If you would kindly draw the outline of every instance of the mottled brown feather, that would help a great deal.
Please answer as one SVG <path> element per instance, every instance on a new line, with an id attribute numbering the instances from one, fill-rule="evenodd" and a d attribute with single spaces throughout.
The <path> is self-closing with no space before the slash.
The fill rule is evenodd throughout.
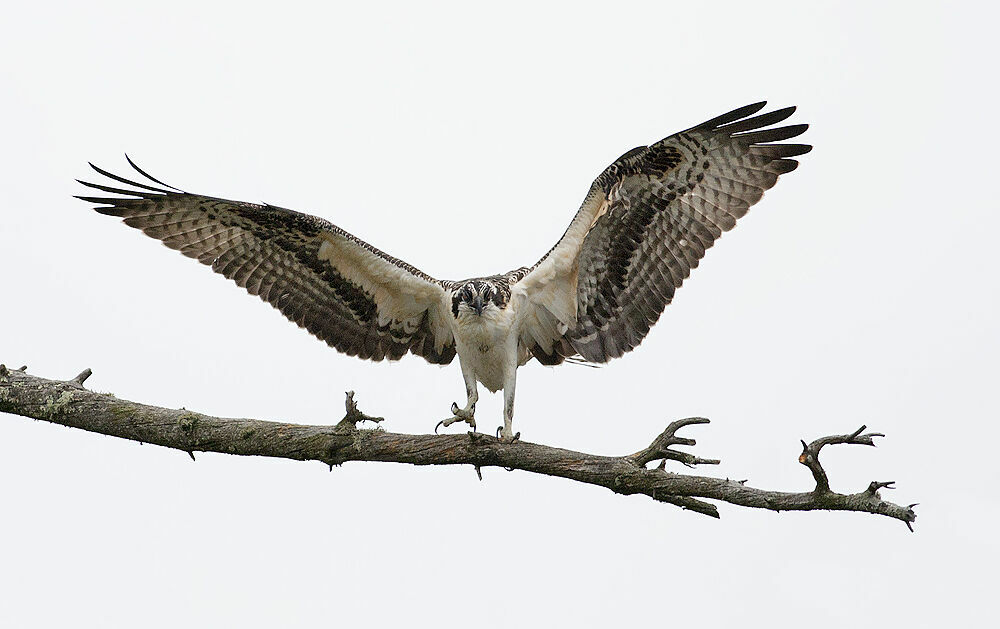
<path id="1" fill-rule="evenodd" d="M 715 241 L 775 184 L 779 175 L 792 171 L 799 163 L 791 158 L 808 152 L 812 146 L 801 144 L 767 144 L 797 137 L 808 128 L 803 124 L 763 129 L 791 117 L 794 106 L 754 116 L 766 103 L 757 103 L 733 111 L 652 144 L 629 151 L 606 169 L 594 183 L 580 213 L 602 199 L 609 205 L 587 233 L 578 252 L 576 321 L 554 344 L 551 353 L 537 344 L 529 349 L 540 362 L 551 365 L 576 354 L 591 362 L 605 362 L 637 347 L 681 285 Z M 559 243 L 532 268 L 537 268 L 559 247 Z"/>
<path id="2" fill-rule="evenodd" d="M 448 364 L 455 356 L 454 339 L 435 340 L 426 311 L 417 316 L 418 324 L 394 321 L 380 326 L 373 290 L 347 280 L 331 263 L 318 257 L 324 233 L 333 234 L 375 255 L 378 262 L 396 267 L 418 280 L 450 289 L 450 282 L 440 282 L 409 265 L 386 254 L 323 219 L 274 206 L 245 203 L 186 193 L 154 180 L 129 160 L 136 172 L 162 187 L 134 181 L 91 165 L 99 173 L 130 188 L 122 188 L 81 181 L 85 186 L 122 197 L 78 197 L 99 206 L 95 209 L 100 213 L 121 217 L 126 224 L 203 263 L 278 309 L 290 320 L 343 353 L 372 360 L 397 359 L 409 351 L 433 363 Z"/>

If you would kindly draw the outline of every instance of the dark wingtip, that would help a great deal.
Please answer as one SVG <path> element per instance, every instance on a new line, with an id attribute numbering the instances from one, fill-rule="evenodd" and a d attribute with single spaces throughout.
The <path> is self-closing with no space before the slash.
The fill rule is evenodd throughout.
<path id="1" fill-rule="evenodd" d="M 798 160 L 788 159 L 775 159 L 769 165 L 770 169 L 780 175 L 789 173 L 798 168 L 799 164 Z"/>
<path id="2" fill-rule="evenodd" d="M 74 199 L 75 198 L 91 203 L 106 203 L 114 201 L 114 199 L 103 197 L 95 197 L 79 195 L 74 195 Z"/>
<path id="3" fill-rule="evenodd" d="M 711 129 L 734 122 L 754 114 L 762 109 L 766 106 L 767 101 L 760 101 L 755 103 L 738 108 L 718 116 L 693 127 L 691 129 Z"/>
<path id="4" fill-rule="evenodd" d="M 73 198 L 79 199 L 88 203 L 95 204 L 98 206 L 91 208 L 101 214 L 120 217 L 124 216 L 122 208 L 112 205 L 105 205 L 108 204 L 115 203 L 113 199 L 97 197 L 92 197 L 77 195 L 73 195 Z"/>
<path id="5" fill-rule="evenodd" d="M 183 192 L 183 191 L 175 187 L 165 183 L 153 177 L 142 169 L 125 153 L 124 155 L 126 160 L 130 165 L 134 169 L 149 180 L 178 192 Z"/>
<path id="6" fill-rule="evenodd" d="M 774 124 L 782 121 L 792 116 L 796 112 L 797 108 L 796 106 L 790 106 L 776 110 L 767 115 L 774 121 L 768 124 Z"/>
<path id="7" fill-rule="evenodd" d="M 741 135 L 745 137 L 747 133 L 755 131 L 763 132 L 764 128 L 781 122 L 789 118 L 795 112 L 795 107 L 788 107 L 755 116 L 740 119 L 721 126 L 717 126 L 715 130 L 727 133 L 734 136 Z M 798 128 L 803 125 L 793 125 L 789 127 L 782 127 L 782 129 Z"/>
<path id="8" fill-rule="evenodd" d="M 808 124 L 803 123 L 781 127 L 755 130 L 736 133 L 732 133 L 731 137 L 750 144 L 760 144 L 787 140 L 798 136 L 805 132 L 808 128 Z"/>
<path id="9" fill-rule="evenodd" d="M 114 174 L 88 161 L 88 165 L 95 171 L 103 176 L 126 185 L 160 194 L 171 194 L 171 191 L 137 182 Z M 136 191 L 125 191 L 118 189 L 111 190 L 100 185 L 90 183 L 82 181 L 80 183 L 89 187 L 110 191 L 121 194 L 125 194 L 139 196 L 143 196 L 143 193 Z M 151 180 L 167 188 L 181 192 L 177 189 L 162 183 L 150 177 L 140 170 L 139 172 Z"/>
<path id="10" fill-rule="evenodd" d="M 83 185 L 90 188 L 113 194 L 119 194 L 125 196 L 133 196 L 142 198 L 146 195 L 140 191 L 113 187 L 89 182 L 77 179 L 77 181 Z"/>

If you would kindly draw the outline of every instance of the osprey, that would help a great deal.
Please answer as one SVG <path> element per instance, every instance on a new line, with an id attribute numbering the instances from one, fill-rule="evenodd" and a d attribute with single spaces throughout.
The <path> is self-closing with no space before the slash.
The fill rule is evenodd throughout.
<path id="1" fill-rule="evenodd" d="M 548 366 L 571 360 L 602 364 L 637 347 L 708 248 L 775 184 L 779 176 L 798 167 L 793 157 L 809 152 L 811 146 L 779 142 L 801 135 L 807 124 L 771 127 L 792 115 L 794 106 L 755 116 L 766 104 L 762 102 L 731 111 L 655 143 L 626 152 L 598 176 L 562 238 L 536 264 L 501 274 L 458 281 L 437 280 L 323 219 L 274 206 L 246 203 L 187 193 L 151 177 L 128 159 L 130 165 L 150 183 L 135 182 L 90 165 L 99 173 L 129 188 L 79 181 L 84 185 L 119 197 L 77 197 L 96 204 L 99 213 L 122 217 L 126 224 L 207 265 L 281 311 L 289 319 L 343 353 L 375 361 L 399 359 L 409 351 L 434 364 L 449 364 L 457 353 L 466 389 L 466 405 L 451 404 L 451 415 L 437 426 L 466 421 L 473 429 L 479 382 L 492 392 L 504 390 L 503 426 L 497 430 L 502 441 L 513 441 L 512 419 L 517 368 L 533 358 Z"/>

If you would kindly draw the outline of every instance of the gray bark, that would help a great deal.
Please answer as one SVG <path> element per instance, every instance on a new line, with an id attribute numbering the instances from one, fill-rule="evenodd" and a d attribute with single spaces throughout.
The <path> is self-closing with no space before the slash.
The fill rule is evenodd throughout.
<path id="1" fill-rule="evenodd" d="M 873 445 L 878 433 L 864 433 L 865 426 L 850 434 L 824 437 L 805 444 L 798 460 L 811 470 L 816 484 L 814 491 L 794 493 L 756 489 L 742 481 L 670 472 L 664 466 L 669 459 L 690 466 L 719 463 L 673 449 L 676 445 L 693 446 L 696 441 L 675 434 L 687 425 L 709 423 L 705 418 L 691 418 L 674 421 L 647 448 L 625 456 L 599 456 L 521 441 L 507 444 L 489 435 L 470 433 L 458 435 L 411 435 L 358 427 L 359 422 L 382 422 L 382 418 L 369 417 L 357 409 L 352 393 L 347 393 L 346 417 L 334 426 L 314 426 L 249 419 L 219 418 L 192 411 L 168 409 L 132 402 L 83 388 L 89 369 L 70 381 L 48 380 L 0 365 L 0 411 L 117 437 L 182 450 L 193 456 L 196 451 L 320 461 L 332 467 L 350 461 L 379 461 L 428 465 L 471 465 L 477 468 L 496 466 L 564 478 L 601 486 L 623 495 L 639 494 L 718 518 L 718 508 L 706 499 L 777 511 L 796 510 L 839 510 L 865 512 L 902 520 L 912 530 L 915 505 L 901 506 L 881 499 L 880 490 L 891 486 L 888 482 L 873 481 L 867 489 L 851 495 L 831 491 L 826 472 L 818 461 L 823 446 L 839 444 Z M 647 464 L 660 459 L 660 465 L 648 469 Z"/>

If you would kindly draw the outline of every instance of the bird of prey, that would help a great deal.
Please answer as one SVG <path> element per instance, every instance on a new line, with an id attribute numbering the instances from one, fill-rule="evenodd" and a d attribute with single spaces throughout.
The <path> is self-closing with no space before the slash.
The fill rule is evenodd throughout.
<path id="1" fill-rule="evenodd" d="M 764 101 L 734 110 L 652 144 L 627 151 L 597 177 L 561 239 L 536 264 L 496 275 L 459 281 L 437 280 L 323 219 L 274 206 L 247 203 L 188 193 L 155 179 L 128 160 L 145 182 L 129 180 L 90 164 L 98 173 L 128 187 L 81 182 L 114 197 L 77 197 L 98 205 L 97 212 L 123 218 L 125 223 L 215 270 L 281 311 L 289 319 L 343 353 L 374 361 L 395 360 L 410 352 L 434 364 L 448 364 L 458 355 L 466 390 L 466 405 L 451 404 L 451 415 L 437 426 L 466 421 L 473 430 L 479 382 L 492 392 L 504 390 L 503 426 L 498 429 L 498 438 L 509 443 L 517 439 L 512 423 L 517 368 L 533 358 L 547 366 L 570 360 L 602 364 L 637 347 L 709 247 L 776 183 L 778 176 L 798 167 L 794 157 L 810 151 L 811 146 L 781 142 L 802 134 L 808 125 L 772 126 L 792 116 L 794 106 L 758 115 Z"/>

